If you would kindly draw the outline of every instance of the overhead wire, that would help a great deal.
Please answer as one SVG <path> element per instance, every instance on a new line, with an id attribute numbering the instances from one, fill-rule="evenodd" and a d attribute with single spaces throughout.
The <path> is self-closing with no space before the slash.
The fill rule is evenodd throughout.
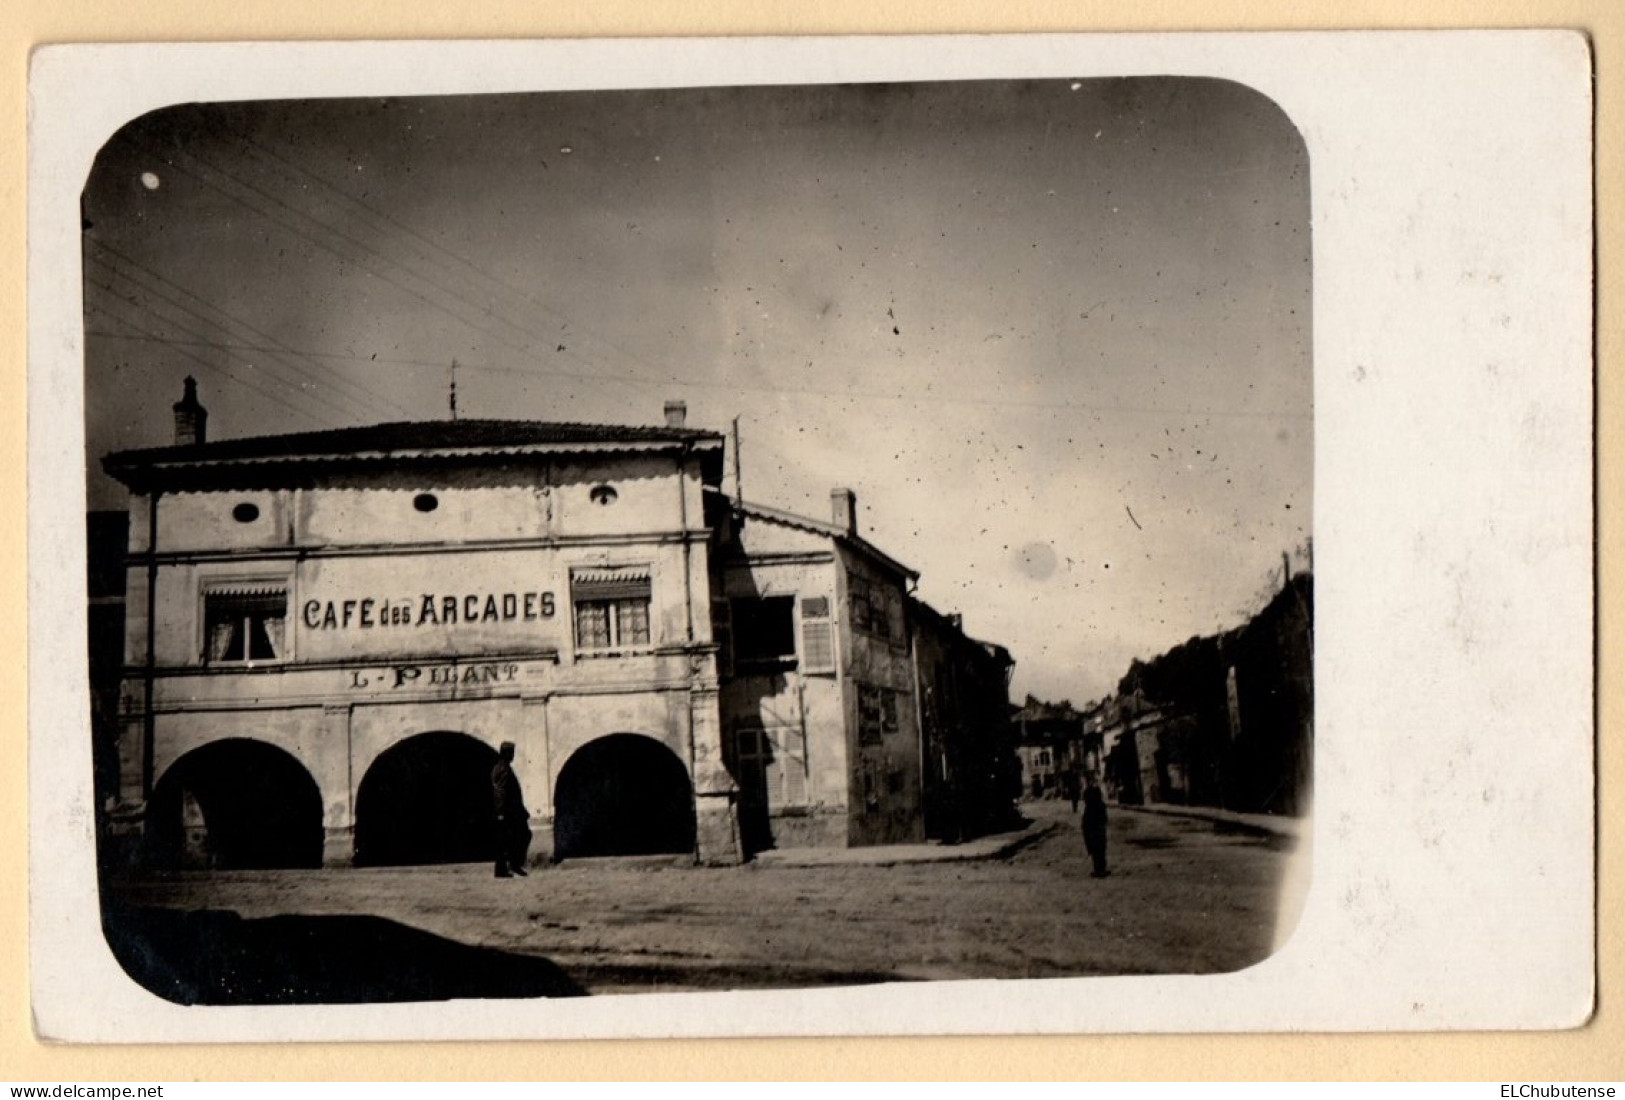
<path id="1" fill-rule="evenodd" d="M 538 366 L 507 367 L 458 359 L 462 369 L 531 377 L 560 378 L 592 383 L 616 382 L 634 386 L 673 385 L 709 389 L 824 397 L 840 400 L 877 400 L 1074 410 L 1104 413 L 1205 418 L 1282 419 L 1302 418 L 1297 414 L 1273 411 L 1155 408 L 1062 401 L 1019 401 L 939 394 L 903 394 L 810 387 L 768 386 L 674 378 L 658 379 L 593 370 L 589 375 Z M 183 154 L 208 173 L 219 176 L 287 211 L 292 217 L 342 239 L 363 256 L 400 271 L 413 280 L 475 308 L 521 335 L 519 343 L 476 322 L 460 310 L 416 288 L 407 286 L 353 256 L 347 256 L 318 237 L 197 172 L 170 163 L 215 192 L 348 262 L 363 264 L 372 275 L 450 317 L 521 352 L 534 353 L 533 341 L 548 343 L 552 338 L 497 314 L 457 290 L 448 287 L 332 225 L 190 152 Z M 541 304 L 462 257 L 314 174 L 244 137 L 246 144 L 378 219 L 392 225 L 483 278 L 569 323 L 569 319 Z M 287 355 L 364 359 L 287 349 Z M 417 360 L 390 359 L 401 364 L 442 367 L 441 363 Z M 571 356 L 590 368 L 598 365 L 576 354 Z M 606 345 L 635 361 L 633 356 L 605 340 Z"/>
<path id="2" fill-rule="evenodd" d="M 187 159 L 199 165 L 209 174 L 229 180 L 237 186 L 271 204 L 270 208 L 255 203 L 215 181 L 173 162 L 173 166 L 190 175 L 209 188 L 343 260 L 361 266 L 376 278 L 473 330 L 526 354 L 535 354 L 537 343 L 545 343 L 550 339 L 493 313 L 486 306 L 387 256 L 340 228 L 297 209 L 282 199 L 191 153 L 182 153 Z M 475 320 L 462 310 L 436 298 L 432 292 L 425 292 L 423 286 L 462 302 L 519 334 L 517 339 L 511 334 L 505 334 Z M 379 267 L 395 268 L 420 286 L 409 286 Z M 355 252 L 347 257 L 329 238 L 335 238 L 349 245 Z M 321 230 L 321 235 L 313 234 L 297 222 L 307 222 Z M 288 214 L 278 215 L 276 206 Z"/>
<path id="3" fill-rule="evenodd" d="M 147 303 L 119 292 L 109 285 L 87 276 L 86 285 L 99 290 L 112 299 L 136 309 L 173 330 L 195 338 L 188 342 L 193 346 L 214 346 L 219 350 L 225 350 L 236 359 L 268 380 L 281 386 L 290 394 L 321 407 L 328 413 L 344 411 L 335 407 L 330 395 L 319 395 L 281 376 L 274 370 L 235 354 L 179 319 L 160 312 Z M 181 343 L 149 329 L 142 329 L 144 341 L 180 348 Z M 97 302 L 87 298 L 87 308 L 98 310 L 110 317 L 119 318 Z M 152 289 L 137 282 L 137 286 L 149 294 Z M 199 320 L 214 327 L 206 318 L 194 313 Z M 352 401 L 352 416 L 354 407 L 359 407 Z M 87 325 L 87 335 L 92 334 Z"/>
<path id="4" fill-rule="evenodd" d="M 176 348 L 179 354 L 195 362 L 207 370 L 224 375 L 243 387 L 259 394 L 268 400 L 303 418 L 320 423 L 327 427 L 340 426 L 330 416 L 325 418 L 289 403 L 281 396 L 259 385 L 252 379 L 243 378 L 219 362 L 211 360 L 182 348 Z M 98 306 L 99 311 L 111 321 L 131 329 L 138 334 L 164 342 L 162 338 L 147 329 Z"/>
<path id="5" fill-rule="evenodd" d="M 375 409 L 388 408 L 409 417 L 408 410 L 379 393 L 332 372 L 323 371 L 313 363 L 308 369 L 288 360 L 306 358 L 305 353 L 292 348 L 272 335 L 263 331 L 103 242 L 91 241 L 95 246 L 116 258 L 123 267 L 94 256 L 87 257 L 94 263 L 210 327 L 230 331 L 234 326 L 270 343 L 273 347 L 253 349 L 276 356 L 280 365 L 316 385 L 335 391 L 330 395 L 346 401 L 365 415 L 376 415 Z M 132 269 L 202 305 L 225 319 L 229 325 L 203 313 L 132 273 Z M 284 383 L 303 392 L 303 385 Z M 148 310 L 155 316 L 162 317 L 156 310 Z M 103 287 L 111 293 L 118 294 L 109 287 Z"/>
<path id="6" fill-rule="evenodd" d="M 458 359 L 458 366 L 472 370 L 486 370 L 529 377 L 538 375 L 591 382 L 619 382 L 646 387 L 657 385 L 671 385 L 718 390 L 748 390 L 752 392 L 777 393 L 863 400 L 918 401 L 918 396 L 883 393 L 855 392 L 851 390 L 824 390 L 812 387 L 764 387 L 727 382 L 696 382 L 690 379 L 648 379 L 639 375 L 607 374 L 598 370 L 589 375 L 578 374 L 536 366 L 516 367 L 487 366 Z M 526 304 L 530 304 L 569 323 L 570 319 L 496 276 L 491 275 L 469 260 L 417 231 L 334 184 L 321 175 L 309 171 L 260 144 L 251 135 L 237 135 L 244 145 L 309 180 L 346 202 L 361 209 L 410 236 L 478 276 L 505 289 Z M 1235 409 L 1169 409 L 1130 406 L 1091 405 L 1077 401 L 1023 401 L 989 400 L 980 396 L 931 395 L 929 400 L 960 405 L 996 405 L 1008 408 L 1062 408 L 1099 413 L 1140 414 L 1144 416 L 1182 416 L 1186 418 L 1201 418 L 1205 416 L 1245 419 L 1296 419 L 1298 414 L 1264 411 L 1257 413 Z M 646 366 L 651 366 L 610 341 L 593 336 L 625 359 Z M 498 319 L 546 344 L 551 338 L 506 318 Z M 393 259 L 370 249 L 381 260 L 411 270 Z M 591 367 L 597 365 L 578 356 L 573 356 Z M 529 347 L 519 351 L 530 351 Z"/>
<path id="7" fill-rule="evenodd" d="M 249 134 L 239 133 L 235 135 L 248 148 L 312 182 L 346 202 L 367 212 L 384 223 L 420 242 L 430 249 L 512 296 L 520 305 L 532 307 L 561 321 L 566 328 L 573 328 L 572 340 L 579 338 L 579 334 L 586 333 L 589 340 L 602 344 L 630 363 L 659 371 L 657 367 L 612 341 L 580 325 L 576 321 L 524 290 L 489 272 L 461 254 L 375 207 L 318 173 L 298 164 L 257 141 Z M 550 337 L 537 333 L 538 338 L 547 341 Z M 682 384 L 680 379 L 667 379 L 671 383 Z"/>

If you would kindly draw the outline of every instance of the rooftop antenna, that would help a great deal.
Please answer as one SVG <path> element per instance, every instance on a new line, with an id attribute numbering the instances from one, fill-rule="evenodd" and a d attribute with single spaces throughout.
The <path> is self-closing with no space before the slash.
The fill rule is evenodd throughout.
<path id="1" fill-rule="evenodd" d="M 453 357 L 450 363 L 449 412 L 451 421 L 457 421 L 456 373 L 457 359 Z"/>

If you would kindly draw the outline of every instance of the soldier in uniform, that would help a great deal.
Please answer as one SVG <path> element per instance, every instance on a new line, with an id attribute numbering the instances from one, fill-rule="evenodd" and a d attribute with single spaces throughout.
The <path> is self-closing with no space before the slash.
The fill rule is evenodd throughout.
<path id="1" fill-rule="evenodd" d="M 1092 877 L 1106 877 L 1109 873 L 1107 866 L 1107 807 L 1101 790 L 1092 773 L 1088 775 L 1087 785 L 1083 793 L 1082 833 L 1086 849 L 1093 863 Z"/>
<path id="2" fill-rule="evenodd" d="M 495 877 L 525 876 L 531 835 L 528 823 L 528 811 L 524 805 L 520 783 L 512 767 L 516 746 L 511 742 L 502 742 L 498 761 L 493 767 L 491 775 L 495 830 Z"/>

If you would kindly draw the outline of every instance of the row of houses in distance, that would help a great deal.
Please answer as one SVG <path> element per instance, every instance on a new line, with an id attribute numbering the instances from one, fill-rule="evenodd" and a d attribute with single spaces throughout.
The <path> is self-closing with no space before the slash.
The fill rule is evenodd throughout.
<path id="1" fill-rule="evenodd" d="M 1233 630 L 1194 638 L 1150 660 L 1132 662 L 1113 694 L 1077 710 L 1066 702 L 1052 704 L 1030 697 L 1011 716 L 1019 744 L 1023 790 L 1030 798 L 1065 793 L 1067 772 L 1100 778 L 1110 797 L 1123 804 L 1164 803 L 1217 807 L 1241 813 L 1304 814 L 1309 808 L 1313 741 L 1312 574 L 1284 574 L 1282 585 L 1255 616 Z"/>

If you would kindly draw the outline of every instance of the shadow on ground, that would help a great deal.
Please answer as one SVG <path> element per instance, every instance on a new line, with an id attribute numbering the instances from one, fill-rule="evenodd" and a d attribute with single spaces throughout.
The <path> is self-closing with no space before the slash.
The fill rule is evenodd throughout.
<path id="1" fill-rule="evenodd" d="M 240 1005 L 435 1001 L 462 998 L 524 998 L 580 996 L 587 992 L 549 960 L 460 944 L 386 919 L 369 916 L 279 916 L 249 920 L 230 912 L 110 907 L 104 914 L 104 932 L 114 955 L 131 977 L 154 994 L 183 1005 Z"/>

